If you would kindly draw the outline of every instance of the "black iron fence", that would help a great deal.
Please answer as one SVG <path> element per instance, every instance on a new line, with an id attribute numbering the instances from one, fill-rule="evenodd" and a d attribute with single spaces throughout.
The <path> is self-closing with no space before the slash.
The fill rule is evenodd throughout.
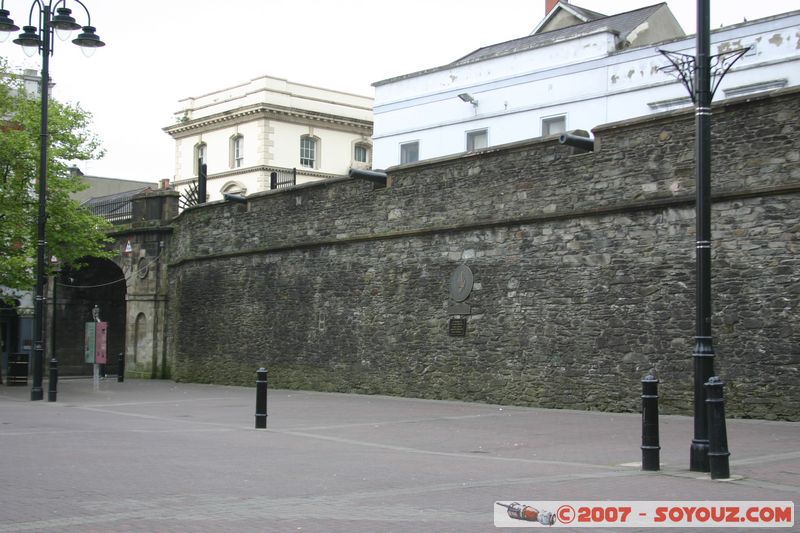
<path id="1" fill-rule="evenodd" d="M 272 190 L 280 188 L 291 187 L 296 185 L 297 173 L 297 168 L 291 169 L 284 169 L 276 171 L 272 171 L 270 175 L 270 189 Z"/>
<path id="2" fill-rule="evenodd" d="M 103 217 L 108 221 L 114 224 L 129 223 L 132 219 L 133 210 L 132 205 L 132 201 L 129 197 L 128 199 L 114 200 L 97 202 L 97 203 L 84 204 L 84 207 L 90 211 L 94 215 Z"/>

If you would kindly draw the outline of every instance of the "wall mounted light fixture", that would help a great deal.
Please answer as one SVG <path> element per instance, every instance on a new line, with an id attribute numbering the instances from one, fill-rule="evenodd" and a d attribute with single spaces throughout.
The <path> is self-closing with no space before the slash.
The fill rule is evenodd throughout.
<path id="1" fill-rule="evenodd" d="M 476 107 L 478 106 L 478 100 L 476 100 L 473 96 L 468 93 L 465 92 L 458 95 L 459 98 L 464 102 L 469 103 Z"/>

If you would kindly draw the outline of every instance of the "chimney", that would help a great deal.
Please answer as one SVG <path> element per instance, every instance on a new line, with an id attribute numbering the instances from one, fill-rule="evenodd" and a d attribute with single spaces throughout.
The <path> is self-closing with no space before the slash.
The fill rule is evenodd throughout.
<path id="1" fill-rule="evenodd" d="M 555 7 L 559 2 L 559 0 L 545 0 L 545 16 L 549 15 L 549 14 Z M 562 0 L 565 2 L 563 3 L 568 3 L 568 0 Z"/>

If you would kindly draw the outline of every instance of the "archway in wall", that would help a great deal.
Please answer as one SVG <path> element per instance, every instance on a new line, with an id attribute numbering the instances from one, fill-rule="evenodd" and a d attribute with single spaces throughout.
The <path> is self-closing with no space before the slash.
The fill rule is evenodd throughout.
<path id="1" fill-rule="evenodd" d="M 8 375 L 8 358 L 10 354 L 20 351 L 19 332 L 19 319 L 17 315 L 17 308 L 19 305 L 19 301 L 15 300 L 10 304 L 0 300 L 0 372 L 5 381 Z"/>
<path id="2" fill-rule="evenodd" d="M 144 313 L 139 313 L 136 318 L 135 325 L 134 337 L 133 356 L 135 365 L 141 365 L 149 363 L 147 359 L 149 353 L 148 349 L 150 344 L 147 326 L 147 320 Z"/>
<path id="3" fill-rule="evenodd" d="M 92 375 L 92 365 L 84 362 L 84 333 L 85 323 L 92 321 L 92 310 L 96 304 L 100 310 L 100 319 L 108 324 L 107 352 L 109 361 L 105 369 L 107 373 L 118 373 L 118 354 L 124 352 L 125 346 L 126 316 L 126 279 L 120 267 L 110 260 L 90 258 L 86 260 L 87 266 L 79 270 L 66 268 L 60 273 L 56 286 L 54 330 L 50 330 L 49 337 L 58 360 L 61 375 Z"/>

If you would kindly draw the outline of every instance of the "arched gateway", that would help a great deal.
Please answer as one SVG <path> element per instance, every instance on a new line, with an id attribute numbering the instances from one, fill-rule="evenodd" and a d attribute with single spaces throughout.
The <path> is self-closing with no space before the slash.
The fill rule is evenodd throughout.
<path id="1" fill-rule="evenodd" d="M 61 375 L 92 375 L 92 365 L 84 361 L 84 323 L 92 320 L 92 308 L 99 306 L 101 320 L 108 323 L 106 373 L 118 373 L 120 354 L 124 354 L 125 374 L 132 377 L 155 378 L 168 377 L 170 373 L 164 343 L 166 296 L 166 275 L 165 260 L 171 228 L 168 224 L 177 214 L 178 193 L 170 190 L 144 192 L 132 199 L 131 216 L 125 220 L 114 219 L 115 229 L 109 235 L 115 240 L 109 247 L 118 252 L 112 259 L 87 258 L 87 266 L 79 270 L 66 268 L 51 279 L 48 288 L 48 312 L 46 330 L 48 360 L 55 355 L 59 362 Z"/>
<path id="2" fill-rule="evenodd" d="M 126 280 L 122 270 L 115 262 L 105 259 L 88 258 L 85 267 L 78 270 L 66 267 L 50 280 L 50 311 L 46 325 L 48 360 L 55 355 L 59 362 L 60 374 L 65 375 L 92 375 L 92 365 L 84 362 L 84 323 L 93 320 L 92 309 L 97 305 L 100 319 L 109 324 L 107 343 L 108 363 L 103 370 L 115 374 L 118 370 L 117 354 L 123 353 L 125 345 L 125 313 Z"/>

